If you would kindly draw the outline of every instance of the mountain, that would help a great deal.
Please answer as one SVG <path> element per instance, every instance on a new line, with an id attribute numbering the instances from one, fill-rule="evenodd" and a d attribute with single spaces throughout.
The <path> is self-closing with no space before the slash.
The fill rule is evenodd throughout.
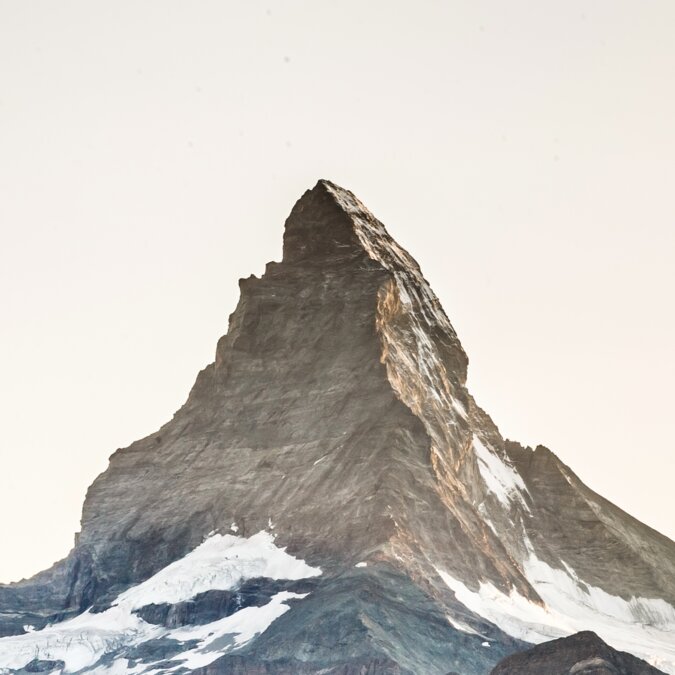
<path id="1" fill-rule="evenodd" d="M 301 197 L 286 220 L 282 261 L 269 263 L 263 276 L 240 280 L 241 297 L 212 363 L 200 372 L 184 406 L 160 430 L 111 455 L 108 468 L 89 487 L 75 544 L 68 557 L 33 578 L 0 589 L 0 673 L 34 670 L 117 674 L 183 672 L 245 674 L 325 673 L 329 674 L 484 675 L 505 657 L 537 643 L 588 630 L 665 671 L 675 674 L 675 544 L 596 494 L 546 447 L 528 448 L 505 439 L 466 389 L 468 359 L 452 326 L 414 260 L 352 193 L 323 179 Z"/>
<path id="2" fill-rule="evenodd" d="M 661 672 L 643 661 L 627 653 L 618 651 L 609 646 L 595 634 L 591 632 L 581 632 L 571 636 L 554 640 L 532 648 L 522 653 L 507 657 L 492 671 L 491 675 L 576 675 L 656 675 Z"/>

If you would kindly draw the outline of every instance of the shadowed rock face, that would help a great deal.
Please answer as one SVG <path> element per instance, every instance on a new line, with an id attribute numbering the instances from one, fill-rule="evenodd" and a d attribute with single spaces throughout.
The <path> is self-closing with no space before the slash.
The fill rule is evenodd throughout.
<path id="1" fill-rule="evenodd" d="M 167 603 L 146 605 L 136 612 L 147 622 L 171 628 L 188 625 L 204 625 L 233 614 L 247 607 L 261 607 L 268 603 L 276 593 L 287 591 L 298 593 L 308 593 L 314 591 L 317 583 L 308 580 L 292 581 L 281 581 L 261 578 L 247 580 L 234 590 L 217 591 L 213 590 L 198 594 L 188 601 L 172 604 Z"/>
<path id="2" fill-rule="evenodd" d="M 531 449 L 504 440 L 488 415 L 479 408 L 465 387 L 468 359 L 449 320 L 415 262 L 353 194 L 324 180 L 298 200 L 286 222 L 282 263 L 268 263 L 263 277 L 241 280 L 241 298 L 217 347 L 215 361 L 200 372 L 185 405 L 157 432 L 111 455 L 109 468 L 94 481 L 84 502 L 81 531 L 69 557 L 30 580 L 0 588 L 0 635 L 22 634 L 27 623 L 39 628 L 90 608 L 103 612 L 122 591 L 145 580 L 197 547 L 210 533 L 235 531 L 244 538 L 268 528 L 289 552 L 324 571 L 302 599 L 258 637 L 207 666 L 203 673 L 347 673 L 484 674 L 502 657 L 534 642 L 572 631 L 559 617 L 571 610 L 567 599 L 550 611 L 548 592 L 560 582 L 586 607 L 586 592 L 602 614 L 608 601 L 613 620 L 655 627 L 646 649 L 654 649 L 675 617 L 675 545 L 592 492 L 546 448 Z M 235 610 L 232 594 L 207 594 L 179 604 L 155 604 L 138 611 L 152 624 L 177 626 L 208 623 Z M 265 581 L 250 605 L 263 605 L 277 587 Z M 157 642 L 168 660 L 177 652 L 174 641 Z M 514 598 L 515 625 L 500 612 Z M 540 611 L 559 622 L 539 631 Z"/>
<path id="3" fill-rule="evenodd" d="M 592 632 L 581 632 L 568 637 L 555 640 L 530 649 L 525 652 L 507 657 L 494 668 L 490 675 L 658 675 L 662 672 L 629 654 L 615 650 Z"/>

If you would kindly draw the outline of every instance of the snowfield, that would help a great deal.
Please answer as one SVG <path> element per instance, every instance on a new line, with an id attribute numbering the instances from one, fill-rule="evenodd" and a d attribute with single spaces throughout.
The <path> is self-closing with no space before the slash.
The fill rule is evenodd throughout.
<path id="1" fill-rule="evenodd" d="M 211 536 L 183 558 L 172 563 L 150 578 L 119 595 L 110 608 L 97 614 L 87 611 L 74 618 L 17 636 L 0 638 L 0 674 L 21 668 L 35 659 L 64 661 L 66 674 L 88 668 L 90 672 L 110 675 L 138 673 L 147 668 L 147 664 L 132 668 L 125 658 L 117 659 L 110 666 L 95 667 L 101 658 L 121 648 L 164 637 L 183 642 L 198 640 L 198 644 L 175 656 L 176 666 L 166 672 L 183 667 L 198 667 L 210 664 L 224 654 L 243 645 L 268 628 L 271 623 L 290 608 L 286 601 L 306 597 L 299 594 L 284 592 L 278 593 L 263 607 L 246 607 L 229 616 L 208 624 L 171 629 L 148 623 L 132 612 L 150 604 L 173 604 L 186 601 L 205 591 L 234 589 L 247 579 L 262 577 L 278 580 L 296 580 L 321 575 L 321 570 L 291 556 L 275 545 L 273 535 L 262 531 L 248 538 L 217 534 Z"/>
<path id="2" fill-rule="evenodd" d="M 529 556 L 524 565 L 525 575 L 544 602 L 544 607 L 530 601 L 514 590 L 508 596 L 490 583 L 482 583 L 477 591 L 470 590 L 464 583 L 438 568 L 437 572 L 463 605 L 476 614 L 496 625 L 511 636 L 528 642 L 539 643 L 586 630 L 593 631 L 614 648 L 634 654 L 667 673 L 675 674 L 675 608 L 661 599 L 633 598 L 628 601 L 581 581 L 568 565 L 565 570 L 555 569 L 538 559 L 530 547 Z"/>

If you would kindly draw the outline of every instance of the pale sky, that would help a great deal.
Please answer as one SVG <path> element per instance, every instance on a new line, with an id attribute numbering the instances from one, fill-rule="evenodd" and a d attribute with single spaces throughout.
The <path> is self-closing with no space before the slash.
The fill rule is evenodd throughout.
<path id="1" fill-rule="evenodd" d="M 469 353 L 469 388 L 508 438 L 549 447 L 594 489 L 651 526 L 675 537 L 673 390 L 675 207 L 675 4 L 670 0 L 372 2 L 328 1 L 0 0 L 0 582 L 31 575 L 68 553 L 86 489 L 114 450 L 157 429 L 183 403 L 199 369 L 209 363 L 238 297 L 237 278 L 262 273 L 266 261 L 280 259 L 283 222 L 297 198 L 323 176 L 355 192 L 420 263 Z"/>

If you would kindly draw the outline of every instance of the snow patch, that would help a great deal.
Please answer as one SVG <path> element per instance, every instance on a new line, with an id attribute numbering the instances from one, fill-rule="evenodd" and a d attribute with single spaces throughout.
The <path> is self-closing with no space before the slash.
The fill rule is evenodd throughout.
<path id="1" fill-rule="evenodd" d="M 464 583 L 441 570 L 436 569 L 442 579 L 468 609 L 491 622 L 513 637 L 534 643 L 538 643 L 572 634 L 584 630 L 592 630 L 616 649 L 627 651 L 657 666 L 668 673 L 675 674 L 675 608 L 660 599 L 633 598 L 626 600 L 580 581 L 569 567 L 565 570 L 554 569 L 530 552 L 529 558 L 524 564 L 525 575 L 544 602 L 544 606 L 531 602 L 514 589 L 507 595 L 488 582 L 481 583 L 477 591 L 470 590 Z"/>
<path id="2" fill-rule="evenodd" d="M 281 592 L 274 595 L 269 603 L 261 607 L 247 607 L 230 616 L 205 625 L 183 627 L 169 632 L 168 637 L 184 642 L 196 639 L 200 641 L 198 646 L 173 657 L 172 661 L 178 662 L 173 668 L 162 672 L 173 672 L 180 668 L 200 668 L 209 665 L 223 654 L 222 646 L 216 644 L 221 642 L 228 636 L 232 636 L 233 648 L 239 648 L 267 629 L 273 621 L 290 609 L 289 605 L 284 602 L 290 599 L 301 599 L 308 595 L 288 592 Z"/>
<path id="3" fill-rule="evenodd" d="M 477 436 L 474 436 L 473 445 L 481 476 L 487 487 L 505 507 L 509 507 L 514 498 L 519 500 L 524 506 L 528 508 L 523 496 L 527 489 L 523 480 L 516 470 L 484 445 Z"/>
<path id="4" fill-rule="evenodd" d="M 451 404 L 453 408 L 459 415 L 465 419 L 468 419 L 468 414 L 466 409 L 464 405 L 460 401 L 453 397 L 451 400 Z"/>
<path id="5" fill-rule="evenodd" d="M 357 568 L 363 568 L 367 567 L 367 562 L 360 562 L 354 565 Z"/>
<path id="6" fill-rule="evenodd" d="M 480 636 L 482 635 L 466 624 L 455 619 L 448 615 L 446 615 L 447 620 L 453 628 L 461 632 L 474 635 Z"/>
<path id="7" fill-rule="evenodd" d="M 287 554 L 284 549 L 277 547 L 271 534 L 262 531 L 248 538 L 217 534 L 208 539 L 184 557 L 172 563 L 144 582 L 122 593 L 113 603 L 134 610 L 150 604 L 174 604 L 185 601 L 208 590 L 227 590 L 237 587 L 243 580 L 258 577 L 295 580 L 315 576 L 322 572 L 317 568 L 312 568 L 304 562 Z"/>
<path id="8" fill-rule="evenodd" d="M 22 635 L 0 638 L 0 674 L 21 668 L 34 659 L 65 661 L 65 673 L 93 668 L 105 654 L 112 654 L 123 646 L 137 645 L 152 639 L 167 637 L 179 640 L 200 639 L 200 644 L 188 652 L 190 658 L 204 649 L 215 659 L 231 649 L 236 649 L 267 628 L 276 618 L 289 609 L 285 599 L 305 597 L 287 592 L 276 594 L 266 606 L 245 608 L 224 619 L 202 626 L 172 630 L 145 622 L 133 611 L 149 604 L 176 603 L 188 600 L 207 590 L 227 590 L 235 588 L 247 579 L 259 577 L 296 580 L 321 575 L 321 570 L 287 554 L 284 549 L 276 546 L 272 534 L 263 531 L 249 538 L 215 534 L 181 559 L 172 563 L 147 580 L 119 595 L 108 610 L 96 614 L 86 611 L 71 619 Z M 97 668 L 95 672 L 108 675 L 129 674 L 136 670 L 122 669 L 123 660 L 117 659 L 108 666 Z M 232 639 L 214 647 L 215 636 L 232 635 Z"/>

